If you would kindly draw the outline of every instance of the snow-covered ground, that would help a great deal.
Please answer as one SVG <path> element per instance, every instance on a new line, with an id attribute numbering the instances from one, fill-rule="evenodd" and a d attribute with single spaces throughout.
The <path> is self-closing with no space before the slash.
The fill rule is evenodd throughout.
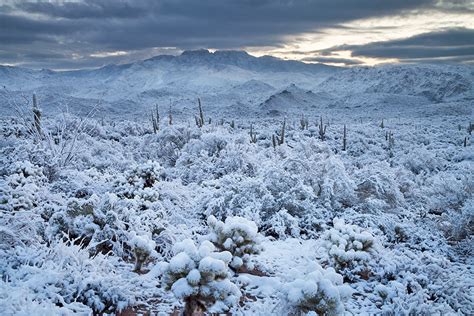
<path id="1" fill-rule="evenodd" d="M 241 52 L 216 52 L 196 51 L 175 57 L 163 56 L 133 64 L 62 73 L 0 66 L 0 114 L 0 309 L 2 315 L 54 315 L 133 312 L 169 313 L 187 310 L 229 311 L 236 315 L 270 315 L 303 314 L 472 315 L 474 311 L 473 235 L 474 219 L 474 151 L 472 145 L 474 90 L 474 68 L 470 66 L 399 65 L 345 69 L 278 60 L 270 57 L 256 58 Z M 35 92 L 42 114 L 39 126 L 35 125 L 30 103 Z M 160 116 L 158 130 L 153 132 L 152 115 L 156 118 L 156 103 Z M 201 97 L 204 126 L 197 126 L 201 119 L 196 98 Z"/>

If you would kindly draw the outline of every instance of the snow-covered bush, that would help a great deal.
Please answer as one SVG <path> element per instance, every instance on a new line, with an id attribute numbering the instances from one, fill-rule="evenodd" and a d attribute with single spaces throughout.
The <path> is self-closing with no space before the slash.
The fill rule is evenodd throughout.
<path id="1" fill-rule="evenodd" d="M 63 311 L 83 311 L 88 309 L 89 314 L 92 310 L 97 313 L 118 311 L 135 302 L 135 295 L 130 289 L 131 285 L 124 277 L 123 271 L 119 272 L 115 269 L 116 259 L 101 255 L 90 257 L 87 248 L 82 250 L 80 246 L 53 240 L 49 245 L 43 244 L 36 247 L 19 247 L 0 251 L 0 259 L 2 263 L 0 270 L 0 304 L 3 312 L 15 314 L 27 312 L 24 309 L 31 309 L 33 303 L 40 308 L 48 308 L 52 310 L 51 303 L 64 307 Z M 22 306 L 20 298 L 13 296 L 13 302 L 3 301 L 10 296 L 8 292 L 22 293 L 23 300 L 28 301 L 30 306 Z"/>
<path id="2" fill-rule="evenodd" d="M 232 255 L 229 251 L 217 252 L 215 247 L 210 241 L 203 241 L 198 248 L 192 240 L 187 239 L 174 245 L 174 251 L 175 255 L 164 268 L 163 281 L 166 285 L 174 294 L 178 298 L 184 300 L 186 305 L 185 310 L 185 315 L 190 315 L 194 312 L 206 311 L 213 312 L 223 312 L 227 311 L 238 303 L 241 293 L 239 289 L 230 279 L 230 272 L 228 266 L 232 259 Z"/>
<path id="3" fill-rule="evenodd" d="M 41 191 L 47 180 L 43 173 L 43 168 L 34 165 L 28 161 L 15 162 L 9 173 L 4 179 L 0 179 L 0 210 L 3 209 L 11 211 L 31 210 L 33 207 L 37 206 Z"/>
<path id="4" fill-rule="evenodd" d="M 324 269 L 318 265 L 316 271 L 309 273 L 303 277 L 305 278 L 297 279 L 287 284 L 284 288 L 284 292 L 285 298 L 290 308 L 306 313 L 311 312 L 315 312 L 319 315 L 341 315 L 344 311 L 344 302 L 350 297 L 352 292 L 351 288 L 343 283 L 343 277 L 335 272 L 333 268 Z"/>
<path id="5" fill-rule="evenodd" d="M 219 221 L 212 215 L 208 217 L 207 223 L 210 229 L 210 234 L 205 237 L 214 244 L 219 250 L 228 251 L 232 254 L 232 259 L 229 264 L 231 268 L 237 270 L 244 267 L 249 269 L 253 269 L 253 265 L 250 261 L 250 255 L 257 254 L 263 249 L 260 243 L 263 237 L 258 232 L 258 228 L 254 222 L 238 216 L 226 218 L 225 222 Z"/>
<path id="6" fill-rule="evenodd" d="M 396 208 L 404 203 L 404 197 L 400 190 L 399 185 L 396 180 L 396 176 L 388 163 L 384 162 L 371 164 L 358 171 L 358 177 L 361 179 L 357 186 L 357 192 L 358 196 L 363 203 L 362 206 L 375 213 L 383 209 Z"/>
<path id="7" fill-rule="evenodd" d="M 72 237 L 81 239 L 82 243 L 95 253 L 99 252 L 106 253 L 110 251 L 121 257 L 136 258 L 136 254 L 130 243 L 134 236 L 147 236 L 154 241 L 159 240 L 161 234 L 167 226 L 166 213 L 157 203 L 144 204 L 142 200 L 121 198 L 111 192 L 99 197 L 94 194 L 87 199 L 69 198 L 65 208 L 58 210 L 52 214 L 48 221 L 49 225 L 46 230 L 46 234 L 51 237 L 60 236 L 65 232 Z"/>
<path id="8" fill-rule="evenodd" d="M 360 275 L 368 273 L 367 268 L 369 261 L 376 255 L 375 240 L 372 234 L 356 225 L 345 224 L 344 220 L 335 218 L 333 222 L 334 227 L 332 228 L 323 235 L 324 245 L 328 252 L 329 258 L 329 263 L 339 272 L 353 280 L 356 274 Z"/>

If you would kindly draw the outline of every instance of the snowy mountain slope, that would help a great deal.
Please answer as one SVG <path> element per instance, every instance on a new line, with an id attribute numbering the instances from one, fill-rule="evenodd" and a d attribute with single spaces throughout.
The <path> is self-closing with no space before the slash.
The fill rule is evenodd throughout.
<path id="1" fill-rule="evenodd" d="M 323 80 L 340 69 L 322 65 L 310 65 L 299 62 L 282 60 L 271 57 L 255 57 L 243 52 L 227 51 L 211 53 L 205 50 L 185 52 L 179 56 L 170 56 L 164 55 L 126 65 L 110 65 L 98 69 L 60 72 L 45 70 L 33 70 L 16 67 L 0 67 L 0 85 L 5 86 L 8 90 L 16 92 L 22 91 L 26 95 L 36 92 L 38 95 L 59 94 L 63 95 L 62 99 L 72 98 L 102 100 L 104 107 L 114 107 L 113 103 L 125 100 L 136 110 L 141 109 L 157 102 L 167 104 L 171 101 L 179 105 L 183 99 L 207 96 L 212 102 L 211 106 L 221 106 L 232 105 L 243 94 L 247 96 L 248 102 L 266 97 L 272 92 L 293 82 L 306 87 Z M 120 109 L 125 113 L 129 113 L 131 109 Z"/>
<path id="2" fill-rule="evenodd" d="M 400 95 L 407 95 L 422 96 L 433 102 L 439 102 L 458 99 L 470 100 L 474 99 L 474 67 L 466 65 L 464 66 L 440 65 L 391 65 L 371 68 L 365 67 L 355 67 L 336 74 L 327 79 L 317 87 L 318 90 L 325 91 L 337 91 L 338 94 L 367 93 L 384 93 Z"/>
<path id="3" fill-rule="evenodd" d="M 165 109 L 171 105 L 176 116 L 196 111 L 196 98 L 201 97 L 208 111 L 239 117 L 241 114 L 250 113 L 262 115 L 301 112 L 318 112 L 322 109 L 338 112 L 357 107 L 367 108 L 367 112 L 359 112 L 355 115 L 362 115 L 387 112 L 396 112 L 400 109 L 411 107 L 410 111 L 423 111 L 433 103 L 454 102 L 453 111 L 459 112 L 466 105 L 459 102 L 474 100 L 474 72 L 472 66 L 432 65 L 393 65 L 369 68 L 359 67 L 347 69 L 283 60 L 271 57 L 255 57 L 241 51 L 217 51 L 213 53 L 205 50 L 183 52 L 180 56 L 161 55 L 146 60 L 124 65 L 110 65 L 97 69 L 58 72 L 49 70 L 33 70 L 16 67 L 0 67 L 0 85 L 7 87 L 9 98 L 4 98 L 0 113 L 5 114 L 11 113 L 10 99 L 14 96 L 21 102 L 20 93 L 27 97 L 36 92 L 42 108 L 46 113 L 57 113 L 58 108 L 76 111 L 99 104 L 101 113 L 139 118 L 157 103 Z"/>
<path id="4" fill-rule="evenodd" d="M 282 112 L 288 113 L 289 112 L 298 112 L 305 111 L 307 112 L 327 105 L 334 97 L 327 93 L 320 93 L 316 94 L 310 90 L 303 89 L 293 84 L 292 84 L 272 95 L 259 105 L 261 109 L 275 115 Z"/>

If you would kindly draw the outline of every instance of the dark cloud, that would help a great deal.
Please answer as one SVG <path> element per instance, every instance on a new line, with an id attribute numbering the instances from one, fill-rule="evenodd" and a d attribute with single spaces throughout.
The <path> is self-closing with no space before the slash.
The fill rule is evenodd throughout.
<path id="1" fill-rule="evenodd" d="M 278 47 L 284 44 L 285 36 L 294 36 L 309 31 L 314 32 L 324 27 L 340 27 L 340 23 L 362 18 L 377 17 L 402 13 L 410 10 L 433 8 L 439 7 L 440 3 L 452 10 L 457 10 L 468 5 L 463 3 L 451 6 L 437 0 L 303 0 L 299 1 L 287 0 L 160 0 L 84 0 L 76 2 L 52 1 L 16 1 L 0 6 L 0 36 L 1 50 L 10 54 L 0 54 L 0 63 L 18 63 L 57 68 L 68 67 L 75 62 L 82 67 L 90 59 L 90 65 L 96 65 L 98 61 L 87 56 L 94 52 L 119 50 L 128 51 L 146 51 L 158 47 L 175 47 L 179 49 L 210 48 L 226 49 L 257 46 L 267 46 Z M 29 50 L 46 56 L 34 59 L 24 51 Z M 55 54 L 63 56 L 59 59 Z"/>
<path id="2" fill-rule="evenodd" d="M 342 45 L 318 52 L 322 55 L 329 55 L 335 52 L 345 50 L 351 51 L 352 56 L 357 57 L 390 58 L 397 58 L 403 61 L 410 62 L 415 61 L 436 61 L 459 62 L 472 62 L 474 54 L 474 29 L 456 28 L 436 32 L 426 33 L 404 39 L 389 41 L 375 42 L 364 45 Z"/>

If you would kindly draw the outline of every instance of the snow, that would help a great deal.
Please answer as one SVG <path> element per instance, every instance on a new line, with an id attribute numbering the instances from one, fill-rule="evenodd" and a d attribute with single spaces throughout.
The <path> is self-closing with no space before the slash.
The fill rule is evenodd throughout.
<path id="1" fill-rule="evenodd" d="M 473 236 L 474 219 L 472 130 L 473 68 L 468 65 L 393 65 L 344 69 L 282 61 L 267 57 L 256 58 L 241 52 L 197 52 L 158 58 L 136 63 L 90 70 L 59 73 L 0 66 L 0 113 L 0 309 L 4 314 L 27 315 L 38 313 L 51 315 L 113 313 L 130 307 L 145 312 L 171 314 L 193 300 L 209 312 L 229 312 L 237 315 L 336 314 L 390 314 L 469 315 L 474 313 Z M 35 91 L 42 111 L 42 137 L 27 134 L 32 122 L 30 105 L 22 104 Z M 155 102 L 160 106 L 160 130 L 153 134 L 150 117 Z M 194 125 L 194 116 L 198 114 L 196 97 L 200 97 L 206 121 L 202 129 Z M 271 135 L 279 135 L 285 118 L 285 142 L 274 148 Z M 104 96 L 99 111 L 90 117 L 77 116 L 91 109 Z M 324 141 L 319 137 L 320 118 L 327 129 Z M 347 129 L 347 150 L 342 151 L 343 126 Z M 174 122 L 169 126 L 167 114 L 170 103 Z M 22 117 L 13 112 L 15 104 L 22 107 Z M 250 125 L 258 141 L 250 142 Z M 299 126 L 302 118 L 308 119 L 308 128 Z M 60 112 L 69 105 L 72 113 Z"/>

